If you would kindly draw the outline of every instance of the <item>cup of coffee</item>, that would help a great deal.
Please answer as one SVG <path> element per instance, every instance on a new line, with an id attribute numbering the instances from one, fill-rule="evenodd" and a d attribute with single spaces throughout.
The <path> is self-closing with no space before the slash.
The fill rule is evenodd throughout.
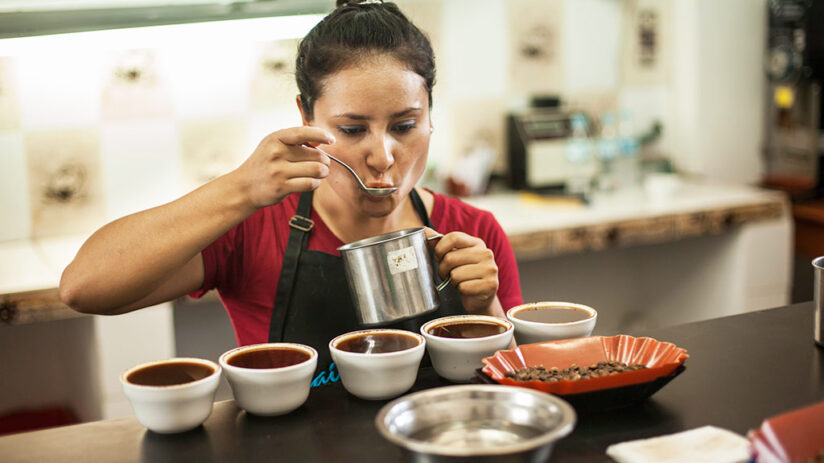
<path id="1" fill-rule="evenodd" d="M 124 392 L 131 404 L 138 421 L 151 431 L 159 433 L 176 433 L 191 430 L 202 424 L 211 413 L 215 394 L 221 373 L 221 367 L 212 361 L 194 358 L 174 358 L 166 360 L 144 363 L 131 368 L 121 374 L 120 379 Z"/>
<path id="2" fill-rule="evenodd" d="M 455 382 L 469 382 L 475 374 L 475 370 L 483 367 L 482 359 L 493 355 L 498 350 L 506 349 L 511 344 L 514 328 L 511 322 L 490 316 L 476 315 L 460 315 L 439 318 L 428 322 L 421 327 L 420 331 L 426 340 L 426 347 L 436 373 L 447 380 Z"/>
<path id="3" fill-rule="evenodd" d="M 379 400 L 395 397 L 409 390 L 416 380 L 418 369 L 425 350 L 425 341 L 422 335 L 403 330 L 391 329 L 372 329 L 352 332 L 340 335 L 330 341 L 329 346 L 331 356 L 336 365 L 344 388 L 352 394 L 362 399 Z"/>
<path id="4" fill-rule="evenodd" d="M 286 414 L 301 406 L 308 399 L 312 377 L 317 365 L 317 351 L 309 346 L 291 343 L 265 343 L 239 347 L 228 351 L 220 356 L 219 361 L 233 392 L 237 405 L 252 414 L 263 416 L 273 416 Z"/>
<path id="5" fill-rule="evenodd" d="M 585 305 L 567 302 L 532 302 L 513 307 L 507 313 L 507 319 L 513 323 L 515 330 L 514 334 L 517 345 L 589 336 L 595 327 L 598 313 L 592 308 Z"/>

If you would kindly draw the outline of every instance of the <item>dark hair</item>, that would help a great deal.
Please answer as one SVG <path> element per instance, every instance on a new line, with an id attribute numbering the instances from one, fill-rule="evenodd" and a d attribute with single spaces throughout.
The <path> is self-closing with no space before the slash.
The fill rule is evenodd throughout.
<path id="1" fill-rule="evenodd" d="M 386 3 L 337 0 L 338 7 L 313 28 L 299 44 L 295 73 L 302 106 L 307 118 L 313 119 L 313 106 L 321 92 L 321 81 L 328 76 L 370 55 L 388 54 L 405 64 L 411 70 L 423 77 L 431 108 L 432 102 L 432 91 L 435 81 L 434 53 L 427 36 L 407 18 L 394 3 Z"/>

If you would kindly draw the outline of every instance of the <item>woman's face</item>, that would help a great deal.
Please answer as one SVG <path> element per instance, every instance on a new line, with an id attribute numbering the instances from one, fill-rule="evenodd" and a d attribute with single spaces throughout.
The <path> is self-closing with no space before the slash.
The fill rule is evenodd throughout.
<path id="1" fill-rule="evenodd" d="M 423 78 L 392 57 L 380 55 L 362 60 L 354 65 L 334 73 L 322 81 L 321 93 L 314 106 L 314 118 L 310 123 L 314 126 L 322 127 L 334 135 L 336 143 L 322 147 L 352 167 L 367 186 L 393 186 L 399 189 L 391 195 L 382 197 L 372 197 L 360 190 L 355 179 L 341 166 L 333 162 L 326 183 L 342 199 L 367 215 L 374 217 L 387 216 L 407 196 L 424 172 L 431 133 L 429 98 Z"/>

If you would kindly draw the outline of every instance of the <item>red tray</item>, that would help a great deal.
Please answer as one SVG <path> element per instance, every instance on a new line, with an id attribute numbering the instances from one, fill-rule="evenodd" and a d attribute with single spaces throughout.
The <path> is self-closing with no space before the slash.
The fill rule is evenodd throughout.
<path id="1" fill-rule="evenodd" d="M 636 338 L 628 335 L 619 335 L 610 337 L 598 336 L 522 345 L 510 350 L 497 351 L 494 356 L 483 359 L 484 367 L 481 371 L 500 384 L 519 386 L 563 396 L 650 382 L 656 379 L 670 375 L 689 357 L 685 349 L 678 347 L 671 343 L 658 341 L 647 337 Z M 574 364 L 584 367 L 603 361 L 619 361 L 628 364 L 644 364 L 648 368 L 607 376 L 574 380 L 562 380 L 557 382 L 531 381 L 517 381 L 504 375 L 509 371 L 514 371 L 524 367 L 567 368 Z"/>

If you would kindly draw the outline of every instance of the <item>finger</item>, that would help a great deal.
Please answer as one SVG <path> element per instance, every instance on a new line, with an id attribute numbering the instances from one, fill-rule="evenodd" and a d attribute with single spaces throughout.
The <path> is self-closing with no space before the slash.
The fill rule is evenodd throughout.
<path id="1" fill-rule="evenodd" d="M 443 235 L 429 227 L 424 227 L 424 235 L 425 233 L 427 247 L 433 252 L 435 252 L 435 248 L 438 243 L 443 237 Z M 438 260 L 440 259 L 436 254 L 435 259 Z"/>
<path id="2" fill-rule="evenodd" d="M 436 245 L 435 248 L 436 260 L 442 260 L 445 254 L 455 249 L 461 249 L 474 246 L 482 247 L 486 247 L 484 242 L 478 238 L 476 238 L 461 232 L 451 232 L 444 235 Z"/>
<path id="3" fill-rule="evenodd" d="M 433 229 L 429 227 L 425 226 L 424 229 L 424 233 L 426 238 L 437 237 L 442 237 L 445 236 L 441 234 Z"/>
<path id="4" fill-rule="evenodd" d="M 450 275 L 457 285 L 474 280 L 481 281 L 497 282 L 497 267 L 483 264 L 474 264 L 457 267 L 451 270 Z"/>
<path id="5" fill-rule="evenodd" d="M 286 159 L 293 162 L 308 161 L 319 162 L 328 166 L 330 163 L 329 157 L 324 153 L 317 149 L 302 145 L 298 146 L 290 146 L 287 154 Z"/>
<path id="6" fill-rule="evenodd" d="M 487 248 L 478 246 L 476 247 L 450 250 L 440 258 L 439 265 L 439 271 L 442 267 L 446 273 L 454 269 L 463 266 L 481 263 L 485 263 L 485 265 L 490 265 L 497 268 L 494 259 L 494 253 Z"/>
<path id="7" fill-rule="evenodd" d="M 319 179 L 307 177 L 297 177 L 288 179 L 284 182 L 285 190 L 292 192 L 302 192 L 311 191 L 316 189 L 321 185 L 321 180 Z"/>
<path id="8" fill-rule="evenodd" d="M 329 173 L 329 166 L 321 162 L 307 161 L 289 163 L 283 170 L 283 174 L 287 179 L 302 178 L 309 178 L 322 179 L 327 177 Z"/>
<path id="9" fill-rule="evenodd" d="M 334 136 L 322 128 L 310 126 L 304 126 L 286 129 L 275 133 L 276 138 L 282 143 L 291 146 L 299 146 L 307 143 L 330 144 L 335 142 Z"/>

